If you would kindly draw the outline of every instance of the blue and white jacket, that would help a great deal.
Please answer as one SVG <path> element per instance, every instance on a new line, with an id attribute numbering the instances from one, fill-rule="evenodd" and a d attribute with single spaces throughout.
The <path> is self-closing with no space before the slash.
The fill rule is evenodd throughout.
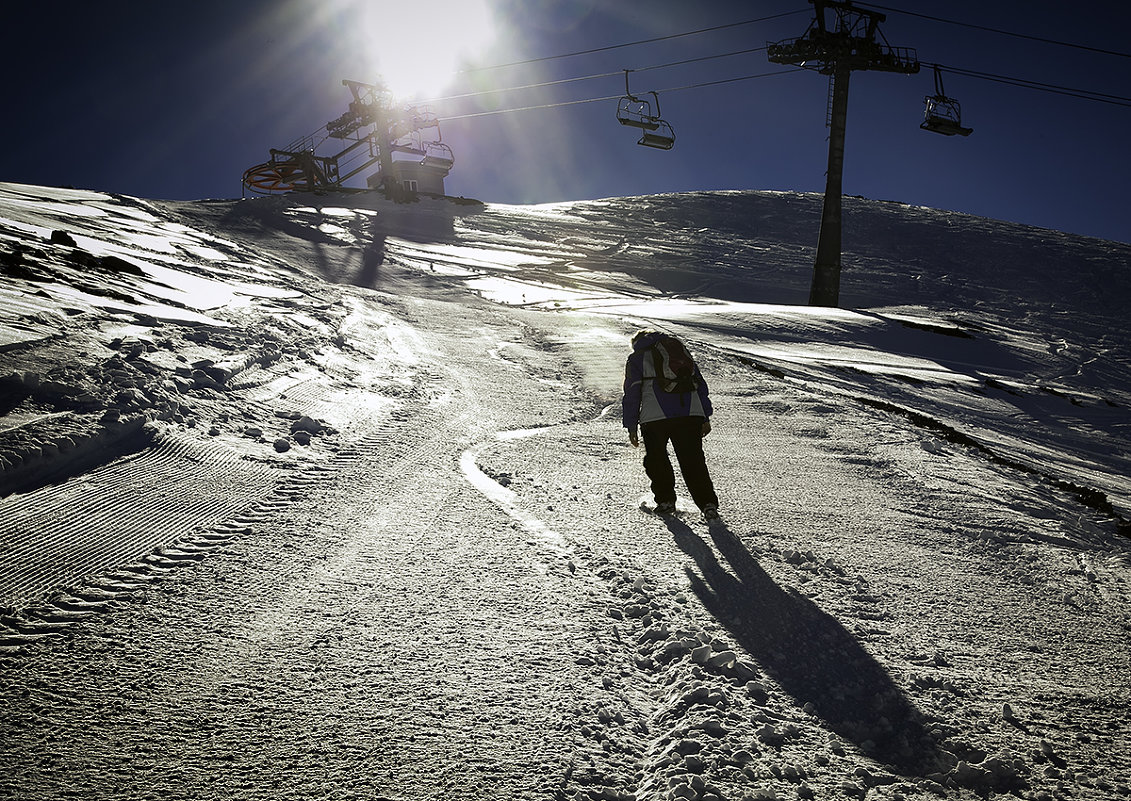
<path id="1" fill-rule="evenodd" d="M 698 383 L 697 392 L 679 393 L 669 393 L 656 389 L 654 380 L 656 373 L 650 347 L 665 334 L 653 332 L 640 337 L 634 344 L 632 352 L 626 362 L 622 406 L 623 427 L 634 432 L 640 424 L 665 419 L 681 417 L 709 417 L 713 411 L 707 384 L 697 366 L 695 374 Z"/>

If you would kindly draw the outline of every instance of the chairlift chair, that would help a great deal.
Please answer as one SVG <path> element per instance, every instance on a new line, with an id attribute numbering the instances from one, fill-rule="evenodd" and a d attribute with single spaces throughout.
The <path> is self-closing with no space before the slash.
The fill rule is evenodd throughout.
<path id="1" fill-rule="evenodd" d="M 454 154 L 449 146 L 439 141 L 425 142 L 425 154 L 420 163 L 424 168 L 448 173 L 454 164 Z"/>
<path id="2" fill-rule="evenodd" d="M 652 119 L 656 127 L 643 130 L 641 138 L 636 144 L 664 150 L 670 150 L 674 146 L 675 136 L 672 126 L 661 117 L 658 95 L 654 92 L 650 92 L 653 96 L 656 106 L 656 116 Z"/>
<path id="3" fill-rule="evenodd" d="M 925 110 L 924 121 L 919 125 L 922 129 L 948 136 L 958 135 L 967 136 L 971 134 L 974 129 L 961 125 L 961 111 L 958 100 L 945 96 L 940 69 L 936 64 L 934 68 L 936 95 L 925 97 Z"/>
<path id="4" fill-rule="evenodd" d="M 652 113 L 653 102 L 633 96 L 629 87 L 628 70 L 625 69 L 625 96 L 618 101 L 617 118 L 622 125 L 640 128 L 643 134 L 636 144 L 659 149 L 669 150 L 673 147 L 675 139 L 674 131 L 669 123 L 662 119 L 657 92 L 651 92 L 655 106 L 655 114 Z"/>
<path id="5" fill-rule="evenodd" d="M 669 123 L 661 119 L 657 119 L 657 130 L 645 130 L 637 144 L 648 147 L 665 150 L 670 150 L 674 146 L 675 136 L 674 131 Z"/>
<path id="6" fill-rule="evenodd" d="M 417 156 L 424 157 L 426 154 L 425 144 L 419 141 L 419 137 L 405 136 L 391 142 L 389 146 L 389 150 L 394 153 L 403 153 L 410 157 Z"/>
<path id="7" fill-rule="evenodd" d="M 622 125 L 640 128 L 644 130 L 653 131 L 660 127 L 656 117 L 652 113 L 649 101 L 639 99 L 631 96 L 627 96 L 620 99 L 617 111 L 617 119 Z"/>

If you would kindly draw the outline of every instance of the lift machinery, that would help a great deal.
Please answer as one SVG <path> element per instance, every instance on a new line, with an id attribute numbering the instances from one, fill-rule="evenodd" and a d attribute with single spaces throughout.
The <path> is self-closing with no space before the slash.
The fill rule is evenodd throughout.
<path id="1" fill-rule="evenodd" d="M 245 170 L 242 181 L 246 189 L 263 194 L 297 191 L 312 191 L 342 189 L 346 181 L 377 164 L 376 180 L 371 177 L 370 182 L 392 196 L 401 191 L 394 178 L 394 153 L 418 161 L 422 168 L 441 177 L 446 176 L 455 162 L 451 148 L 441 141 L 438 118 L 425 108 L 413 105 L 397 106 L 390 92 L 382 85 L 343 80 L 354 96 L 346 112 L 313 134 L 303 137 L 284 149 L 271 149 L 269 160 Z M 331 139 L 340 140 L 346 146 L 331 155 L 318 155 L 315 150 Z M 434 131 L 432 139 L 424 133 Z"/>

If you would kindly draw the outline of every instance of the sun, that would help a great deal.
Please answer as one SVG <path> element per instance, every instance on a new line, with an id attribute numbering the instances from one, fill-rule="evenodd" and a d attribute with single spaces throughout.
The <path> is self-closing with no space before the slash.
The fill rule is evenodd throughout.
<path id="1" fill-rule="evenodd" d="M 462 61 L 482 55 L 493 41 L 495 26 L 487 0 L 431 0 L 427 3 L 414 3 L 395 0 L 360 0 L 357 8 L 361 12 L 364 44 L 373 72 L 381 77 L 394 95 L 405 100 L 420 100 L 437 96 L 454 78 Z"/>

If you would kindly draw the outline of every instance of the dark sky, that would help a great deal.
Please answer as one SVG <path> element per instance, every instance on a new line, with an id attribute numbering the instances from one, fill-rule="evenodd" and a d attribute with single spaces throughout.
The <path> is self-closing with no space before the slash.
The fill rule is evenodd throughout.
<path id="1" fill-rule="evenodd" d="M 6 11 L 7 42 L 0 53 L 7 91 L 0 180 L 87 188 L 151 198 L 239 197 L 243 170 L 342 114 L 351 98 L 341 79 L 372 81 L 374 54 L 404 52 L 434 60 L 460 38 L 447 2 L 407 3 L 388 0 L 198 0 L 45 2 Z M 655 69 L 643 68 L 753 48 L 804 34 L 814 13 L 806 0 L 648 0 L 489 0 L 496 37 L 472 62 L 487 66 L 578 52 L 795 11 L 779 19 L 646 44 L 463 74 L 443 90 L 444 95 L 610 73 L 605 77 L 432 104 L 457 161 L 447 181 L 447 193 L 503 203 L 530 203 L 704 189 L 824 190 L 827 78 L 809 71 L 696 88 L 681 87 L 785 70 L 757 52 Z M 851 77 L 844 193 L 905 202 L 1131 242 L 1130 157 L 1131 102 L 1109 104 L 947 73 L 945 91 L 960 101 L 970 137 L 945 137 L 919 130 L 925 95 L 934 93 L 932 73 L 928 68 L 915 76 L 856 71 Z M 920 61 L 1125 98 L 1131 96 L 1131 58 L 973 29 L 970 24 L 1127 54 L 1131 6 L 1106 0 L 1003 2 L 889 0 L 881 30 L 891 46 L 916 48 Z M 677 133 L 670 152 L 637 147 L 635 131 L 617 125 L 614 100 L 456 119 L 466 114 L 621 95 L 624 68 L 631 68 L 634 94 L 659 89 L 662 113 Z M 967 23 L 961 26 L 912 16 L 896 8 Z"/>

